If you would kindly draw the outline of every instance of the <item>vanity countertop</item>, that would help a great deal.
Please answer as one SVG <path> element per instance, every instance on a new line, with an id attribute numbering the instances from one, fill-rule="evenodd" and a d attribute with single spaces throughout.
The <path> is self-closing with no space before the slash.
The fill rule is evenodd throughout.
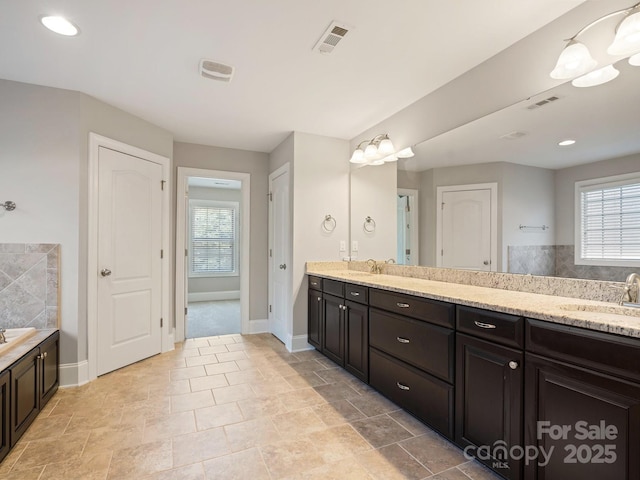
<path id="1" fill-rule="evenodd" d="M 378 274 L 340 268 L 340 263 L 321 265 L 316 264 L 307 264 L 306 274 L 333 279 L 370 287 L 480 308 L 558 323 L 627 336 L 640 338 L 640 308 L 621 307 L 613 303 L 499 289 L 394 275 Z"/>
<path id="2" fill-rule="evenodd" d="M 44 329 L 40 330 L 36 330 L 36 332 L 20 343 L 0 355 L 0 372 L 6 369 L 35 347 L 52 335 L 58 329 Z"/>

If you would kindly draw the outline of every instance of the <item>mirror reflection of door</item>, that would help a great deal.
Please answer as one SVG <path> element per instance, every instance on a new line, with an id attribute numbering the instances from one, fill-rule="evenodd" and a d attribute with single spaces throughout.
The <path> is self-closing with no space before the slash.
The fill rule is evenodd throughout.
<path id="1" fill-rule="evenodd" d="M 471 186 L 439 187 L 437 194 L 438 198 L 437 223 L 439 231 L 437 235 L 438 242 L 437 249 L 437 266 L 448 268 L 487 271 L 496 271 L 496 260 L 492 258 L 494 249 L 495 237 L 495 223 L 492 206 L 494 193 L 491 186 L 469 185 Z"/>
<path id="2" fill-rule="evenodd" d="M 418 190 L 408 189 L 398 189 L 397 202 L 397 245 L 396 262 L 401 265 L 419 265 L 419 231 L 418 218 Z"/>

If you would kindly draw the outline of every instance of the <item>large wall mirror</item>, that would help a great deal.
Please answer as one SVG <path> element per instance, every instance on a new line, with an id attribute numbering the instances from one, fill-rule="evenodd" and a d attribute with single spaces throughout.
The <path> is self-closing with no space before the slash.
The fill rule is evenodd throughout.
<path id="1" fill-rule="evenodd" d="M 582 265 L 574 261 L 575 241 L 575 184 L 579 181 L 640 172 L 640 69 L 622 60 L 615 64 L 621 75 L 610 83 L 588 88 L 578 88 L 566 83 L 414 146 L 415 157 L 379 167 L 369 166 L 352 170 L 351 238 L 358 250 L 352 253 L 359 260 L 393 258 L 400 264 L 418 265 L 555 276 L 623 281 L 626 275 L 639 267 Z M 479 250 L 481 242 L 467 242 L 479 236 L 491 244 L 490 254 Z M 365 221 L 368 216 L 376 220 L 375 231 L 367 233 Z M 574 139 L 574 145 L 560 146 L 559 141 Z"/>

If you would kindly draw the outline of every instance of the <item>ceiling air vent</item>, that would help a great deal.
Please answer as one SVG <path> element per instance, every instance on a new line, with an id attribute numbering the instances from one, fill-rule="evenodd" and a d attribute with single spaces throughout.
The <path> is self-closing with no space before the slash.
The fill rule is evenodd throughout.
<path id="1" fill-rule="evenodd" d="M 324 54 L 328 54 L 332 52 L 337 45 L 346 35 L 352 27 L 344 24 L 333 21 L 330 25 L 320 38 L 320 39 L 316 44 L 313 49 L 314 50 Z"/>
<path id="2" fill-rule="evenodd" d="M 234 67 L 205 59 L 201 59 L 199 66 L 199 69 L 201 76 L 210 79 L 226 82 L 230 82 L 234 73 Z"/>
<path id="3" fill-rule="evenodd" d="M 514 131 L 503 135 L 498 138 L 508 140 L 514 140 L 522 137 L 528 134 L 526 132 L 518 131 Z"/>
<path id="4" fill-rule="evenodd" d="M 527 109 L 531 110 L 539 108 L 552 102 L 556 101 L 560 99 L 561 98 L 556 96 L 552 96 L 547 98 L 546 98 L 528 106 Z"/>

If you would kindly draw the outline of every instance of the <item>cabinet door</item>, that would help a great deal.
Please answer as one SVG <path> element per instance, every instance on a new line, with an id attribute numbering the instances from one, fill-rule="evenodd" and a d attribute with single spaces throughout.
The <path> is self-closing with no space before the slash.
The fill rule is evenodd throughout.
<path id="1" fill-rule="evenodd" d="M 10 380 L 10 375 L 9 371 L 4 371 L 0 376 L 0 463 L 8 453 L 11 447 L 10 442 L 10 396 L 9 392 Z"/>
<path id="2" fill-rule="evenodd" d="M 369 373 L 368 370 L 368 326 L 369 322 L 368 313 L 368 306 L 350 301 L 345 302 L 346 307 L 345 314 L 345 369 L 364 382 L 368 382 Z"/>
<path id="3" fill-rule="evenodd" d="M 39 399 L 40 401 L 38 375 L 40 359 L 39 349 L 35 348 L 21 360 L 10 368 L 11 380 L 11 447 L 15 444 L 25 431 L 39 412 Z"/>
<path id="4" fill-rule="evenodd" d="M 329 358 L 341 366 L 344 366 L 344 299 L 330 295 L 324 294 L 323 299 L 324 325 L 322 336 L 322 352 Z"/>
<path id="5" fill-rule="evenodd" d="M 640 477 L 640 385 L 531 354 L 526 354 L 525 381 L 525 392 L 527 400 L 525 407 L 525 440 L 528 445 L 533 445 L 547 452 L 554 449 L 546 466 L 535 461 L 525 466 L 525 480 L 600 479 L 635 480 Z"/>
<path id="6" fill-rule="evenodd" d="M 40 408 L 43 408 L 57 390 L 59 383 L 59 364 L 58 360 L 59 354 L 59 333 L 57 332 L 43 342 L 40 346 L 41 367 L 40 374 Z"/>
<path id="7" fill-rule="evenodd" d="M 502 452 L 494 447 L 504 445 L 509 449 L 513 446 L 522 446 L 523 375 L 522 370 L 523 352 L 462 334 L 456 334 L 456 350 L 457 354 L 455 435 L 456 443 L 473 454 L 478 447 L 489 447 L 491 452 Z M 492 458 L 484 461 L 489 467 L 493 468 L 506 478 L 515 480 L 522 478 L 522 468 L 520 460 L 505 458 Z"/>
<path id="8" fill-rule="evenodd" d="M 322 313 L 322 294 L 319 290 L 309 289 L 308 292 L 308 343 L 314 346 L 318 350 L 322 351 L 322 322 L 323 318 Z"/>

